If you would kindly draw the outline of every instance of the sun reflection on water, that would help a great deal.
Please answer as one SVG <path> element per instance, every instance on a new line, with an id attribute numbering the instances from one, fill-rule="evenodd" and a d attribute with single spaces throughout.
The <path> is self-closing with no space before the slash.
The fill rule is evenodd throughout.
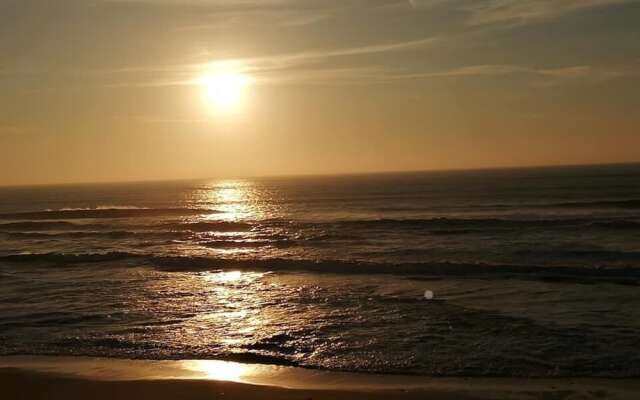
<path id="1" fill-rule="evenodd" d="M 201 201 L 212 204 L 218 212 L 208 217 L 208 219 L 216 219 L 226 221 L 258 220 L 264 217 L 264 200 L 258 191 L 258 189 L 254 183 L 242 180 L 225 180 L 208 185 L 201 193 Z"/>
<path id="2" fill-rule="evenodd" d="M 234 344 L 242 342 L 242 337 L 250 333 L 261 330 L 264 321 L 261 315 L 261 306 L 264 300 L 259 290 L 264 273 L 233 271 L 212 271 L 200 275 L 206 285 L 210 303 L 216 304 L 215 311 L 201 314 L 198 318 L 202 324 L 215 324 L 219 327 L 226 326 L 235 331 L 235 335 L 228 335 L 222 342 L 229 344 Z"/>
<path id="3" fill-rule="evenodd" d="M 223 272 L 212 273 L 207 275 L 206 279 L 213 282 L 219 282 L 223 283 L 234 282 L 239 281 L 243 276 L 242 271 L 221 271 Z"/>
<path id="4" fill-rule="evenodd" d="M 143 280 L 144 287 L 128 300 L 132 306 L 129 314 L 136 316 L 131 320 L 135 331 L 134 336 L 128 336 L 122 340 L 134 340 L 147 343 L 151 354 L 171 354 L 175 351 L 191 359 L 230 359 L 257 362 L 268 360 L 294 361 L 305 355 L 312 337 L 308 336 L 308 328 L 312 322 L 322 318 L 322 301 L 305 301 L 299 303 L 301 296 L 315 293 L 315 289 L 300 291 L 307 278 L 253 271 L 213 269 L 208 271 L 179 271 L 171 272 L 148 270 L 149 278 Z M 208 361 L 193 361 L 188 367 L 195 379 L 242 380 L 245 373 L 242 364 Z M 144 330 L 139 328 L 148 321 L 153 321 Z"/>
<path id="5" fill-rule="evenodd" d="M 185 362 L 185 367 L 189 370 L 207 379 L 227 381 L 241 382 L 243 376 L 247 375 L 251 370 L 251 366 L 239 363 L 213 360 L 196 360 Z"/>
<path id="6" fill-rule="evenodd" d="M 264 256 L 266 251 L 272 251 L 274 246 L 269 246 L 273 241 L 273 231 L 267 228 L 260 222 L 279 217 L 279 210 L 274 205 L 273 199 L 275 195 L 267 186 L 259 182 L 241 179 L 215 181 L 200 185 L 190 196 L 189 200 L 194 208 L 211 210 L 187 221 L 195 227 L 194 236 L 185 243 L 181 243 L 180 249 L 184 254 L 195 255 L 213 255 L 232 258 L 256 256 Z"/>

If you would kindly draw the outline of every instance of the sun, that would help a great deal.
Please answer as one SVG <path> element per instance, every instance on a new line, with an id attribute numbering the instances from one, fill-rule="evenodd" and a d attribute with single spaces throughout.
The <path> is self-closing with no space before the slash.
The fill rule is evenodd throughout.
<path id="1" fill-rule="evenodd" d="M 205 76 L 202 80 L 202 85 L 207 101 L 219 109 L 227 110 L 237 108 L 243 100 L 244 93 L 249 81 L 247 76 L 241 73 L 235 72 L 218 72 Z"/>

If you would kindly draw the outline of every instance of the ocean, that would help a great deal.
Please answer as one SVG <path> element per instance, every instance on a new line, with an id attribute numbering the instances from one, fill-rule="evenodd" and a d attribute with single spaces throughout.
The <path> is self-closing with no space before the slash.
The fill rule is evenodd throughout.
<path id="1" fill-rule="evenodd" d="M 217 359 L 346 371 L 439 376 L 568 377 L 640 377 L 640 165 L 609 166 L 539 168 L 144 183 L 43 186 L 0 188 L 0 355 L 77 355 L 140 359 Z"/>

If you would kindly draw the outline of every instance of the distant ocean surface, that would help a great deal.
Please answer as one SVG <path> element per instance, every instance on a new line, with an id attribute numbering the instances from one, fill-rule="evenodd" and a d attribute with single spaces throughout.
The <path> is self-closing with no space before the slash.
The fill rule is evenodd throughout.
<path id="1" fill-rule="evenodd" d="M 0 355 L 76 355 L 160 359 L 220 359 L 352 371 L 447 376 L 640 376 L 640 165 L 604 166 L 205 181 L 0 188 Z M 434 291 L 435 299 L 425 300 L 424 290 Z"/>

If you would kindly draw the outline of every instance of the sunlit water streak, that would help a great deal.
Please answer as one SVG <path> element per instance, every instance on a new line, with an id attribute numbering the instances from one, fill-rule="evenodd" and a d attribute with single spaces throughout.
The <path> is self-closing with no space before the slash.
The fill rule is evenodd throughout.
<path id="1" fill-rule="evenodd" d="M 560 376 L 635 376 L 640 372 L 639 339 L 640 224 L 640 169 L 636 166 L 282 179 L 0 189 L 0 354 L 50 354 L 162 359 L 213 359 L 315 367 L 337 370 L 435 375 Z M 423 297 L 427 288 L 436 294 L 431 302 Z"/>

